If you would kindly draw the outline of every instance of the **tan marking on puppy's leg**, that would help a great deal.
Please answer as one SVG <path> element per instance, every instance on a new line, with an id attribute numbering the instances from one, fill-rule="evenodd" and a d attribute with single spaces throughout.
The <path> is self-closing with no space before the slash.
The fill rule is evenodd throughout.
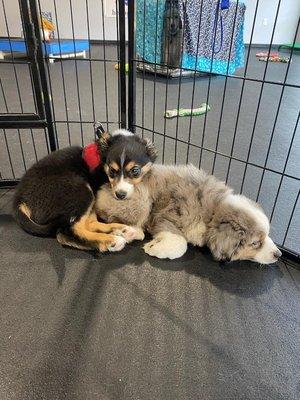
<path id="1" fill-rule="evenodd" d="M 89 215 L 84 215 L 81 219 L 72 226 L 72 229 L 75 235 L 76 235 L 81 239 L 86 241 L 94 247 L 98 248 L 100 252 L 101 251 L 118 251 L 122 250 L 126 243 L 125 239 L 121 237 L 108 234 L 104 233 L 91 232 L 89 229 L 89 222 L 88 224 Z"/>
<path id="2" fill-rule="evenodd" d="M 112 223 L 108 224 L 106 223 L 102 223 L 98 221 L 95 212 L 92 212 L 87 218 L 87 229 L 92 232 L 109 233 L 119 236 L 123 237 L 126 241 L 128 243 L 134 240 L 143 240 L 144 236 L 143 231 L 142 234 L 140 229 L 126 225 L 117 223 Z"/>
<path id="3" fill-rule="evenodd" d="M 31 211 L 29 207 L 24 203 L 21 203 L 19 206 L 20 211 L 24 214 L 30 219 L 31 219 Z"/>
<path id="4" fill-rule="evenodd" d="M 95 247 L 91 246 L 85 245 L 75 241 L 75 239 L 70 238 L 67 236 L 59 232 L 56 237 L 58 242 L 62 245 L 71 247 L 82 250 L 90 250 L 94 248 Z"/>
<path id="5" fill-rule="evenodd" d="M 88 229 L 92 232 L 108 233 L 112 233 L 114 229 L 122 229 L 127 227 L 127 225 L 117 223 L 113 223 L 107 224 L 109 223 L 103 223 L 98 221 L 97 216 L 95 212 L 93 212 L 88 216 L 87 223 Z"/>

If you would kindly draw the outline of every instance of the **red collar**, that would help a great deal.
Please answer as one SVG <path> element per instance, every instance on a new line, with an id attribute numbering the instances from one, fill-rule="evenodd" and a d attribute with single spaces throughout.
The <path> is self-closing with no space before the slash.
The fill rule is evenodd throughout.
<path id="1" fill-rule="evenodd" d="M 94 143 L 91 143 L 84 147 L 83 150 L 82 155 L 85 162 L 89 168 L 90 172 L 93 172 L 97 167 L 101 165 L 101 155 L 100 153 L 98 144 Z"/>

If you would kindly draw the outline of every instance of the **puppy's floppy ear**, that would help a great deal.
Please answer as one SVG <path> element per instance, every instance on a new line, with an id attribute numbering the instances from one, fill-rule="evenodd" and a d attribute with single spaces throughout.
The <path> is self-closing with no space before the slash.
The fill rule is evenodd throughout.
<path id="1" fill-rule="evenodd" d="M 148 156 L 149 156 L 151 162 L 155 162 L 155 161 L 157 157 L 157 151 L 154 145 L 155 144 L 151 142 L 150 139 L 147 138 L 143 140 L 146 147 L 146 151 Z"/>
<path id="2" fill-rule="evenodd" d="M 243 244 L 246 234 L 245 229 L 239 225 L 236 221 L 232 220 L 222 220 L 217 222 L 210 228 L 208 236 L 208 245 L 215 259 L 222 261 L 230 261 L 230 260 L 238 248 Z"/>

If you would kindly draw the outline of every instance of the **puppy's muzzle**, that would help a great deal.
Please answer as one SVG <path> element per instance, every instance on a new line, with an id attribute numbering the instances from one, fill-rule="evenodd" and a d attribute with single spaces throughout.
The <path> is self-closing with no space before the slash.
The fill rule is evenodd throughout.
<path id="1" fill-rule="evenodd" d="M 273 257 L 277 260 L 282 256 L 282 252 L 278 249 L 275 251 L 274 250 Z"/>
<path id="2" fill-rule="evenodd" d="M 126 198 L 127 194 L 127 192 L 123 191 L 119 190 L 121 191 L 117 191 L 116 190 L 115 195 L 118 200 L 124 200 Z"/>

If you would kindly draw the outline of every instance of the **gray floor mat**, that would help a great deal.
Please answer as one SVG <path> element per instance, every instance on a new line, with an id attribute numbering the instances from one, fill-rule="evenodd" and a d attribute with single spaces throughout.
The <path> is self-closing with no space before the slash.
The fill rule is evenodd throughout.
<path id="1" fill-rule="evenodd" d="M 208 251 L 191 248 L 182 259 L 175 261 L 163 261 L 146 256 L 139 243 L 129 245 L 119 254 L 99 255 L 60 247 L 55 240 L 32 237 L 21 231 L 13 221 L 10 210 L 12 192 L 0 191 L 0 247 L 1 251 L 0 286 L 1 333 L 0 340 L 0 400 L 109 400 L 113 399 L 172 400 L 276 399 L 295 400 L 299 398 L 300 280 L 299 268 L 281 263 L 277 266 L 261 266 L 246 262 L 234 263 L 222 266 L 212 260 Z"/>

